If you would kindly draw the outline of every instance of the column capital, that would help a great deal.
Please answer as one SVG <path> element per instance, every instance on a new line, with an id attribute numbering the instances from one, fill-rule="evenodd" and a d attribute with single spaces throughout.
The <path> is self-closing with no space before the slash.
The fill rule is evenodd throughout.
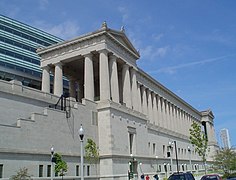
<path id="1" fill-rule="evenodd" d="M 86 54 L 83 54 L 83 57 L 87 58 L 85 57 L 92 58 L 93 56 L 94 55 L 90 52 Z"/>
<path id="2" fill-rule="evenodd" d="M 123 65 L 124 68 L 129 68 L 130 67 L 129 64 L 125 63 Z"/>
<path id="3" fill-rule="evenodd" d="M 145 91 L 143 90 L 147 89 L 144 85 L 140 85 L 142 91 Z"/>
<path id="4" fill-rule="evenodd" d="M 115 61 L 118 57 L 113 54 L 109 56 L 110 60 Z"/>
<path id="5" fill-rule="evenodd" d="M 52 65 L 56 66 L 61 67 L 63 66 L 63 63 L 61 62 L 57 62 Z"/>
<path id="6" fill-rule="evenodd" d="M 41 68 L 42 70 L 46 70 L 49 71 L 50 69 L 50 68 L 47 64 L 46 66 L 42 66 Z"/>
<path id="7" fill-rule="evenodd" d="M 109 52 L 107 49 L 103 49 L 98 51 L 99 53 L 103 53 L 107 55 Z"/>

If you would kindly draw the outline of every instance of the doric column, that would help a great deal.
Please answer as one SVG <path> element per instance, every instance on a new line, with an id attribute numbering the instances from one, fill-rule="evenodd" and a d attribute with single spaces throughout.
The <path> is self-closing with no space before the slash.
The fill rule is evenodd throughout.
<path id="1" fill-rule="evenodd" d="M 163 127 L 166 128 L 167 128 L 166 114 L 166 100 L 162 98 L 162 115 Z"/>
<path id="2" fill-rule="evenodd" d="M 84 91 L 85 99 L 87 99 L 93 101 L 94 99 L 94 75 L 93 62 L 93 58 L 92 60 L 93 55 L 90 53 L 85 55 L 84 54 L 85 59 L 84 66 Z"/>
<path id="3" fill-rule="evenodd" d="M 42 75 L 42 91 L 49 93 L 50 93 L 50 70 L 49 66 L 42 67 L 43 70 Z"/>
<path id="4" fill-rule="evenodd" d="M 142 94 L 142 110 L 143 114 L 147 115 L 147 100 L 146 89 L 143 85 L 141 88 Z"/>
<path id="5" fill-rule="evenodd" d="M 153 105 L 153 120 L 154 124 L 159 125 L 158 122 L 158 114 L 157 103 L 156 94 L 154 93 L 152 93 Z"/>
<path id="6" fill-rule="evenodd" d="M 141 112 L 142 112 L 142 107 L 141 96 L 141 92 L 140 85 L 138 82 L 137 87 L 137 97 L 138 107 L 138 111 Z"/>
<path id="7" fill-rule="evenodd" d="M 177 120 L 178 132 L 181 132 L 181 128 L 182 124 L 181 123 L 180 113 L 180 109 L 181 108 L 177 107 Z"/>
<path id="8" fill-rule="evenodd" d="M 153 116 L 152 118 L 153 114 L 152 99 L 151 92 L 148 88 L 147 90 L 148 104 L 148 117 L 150 122 L 153 122 Z"/>
<path id="9" fill-rule="evenodd" d="M 162 116 L 162 111 L 161 102 L 161 98 L 158 94 L 157 98 L 157 102 L 158 114 L 158 125 L 161 127 L 163 127 Z"/>
<path id="10" fill-rule="evenodd" d="M 99 51 L 100 55 L 99 56 L 99 65 L 100 83 L 100 100 L 103 100 L 110 99 L 110 81 L 109 74 L 108 57 L 108 51 L 104 49 L 104 50 Z"/>
<path id="11" fill-rule="evenodd" d="M 62 68 L 62 64 L 63 63 L 59 62 L 55 64 L 55 68 L 54 81 L 54 94 L 58 96 L 61 96 L 63 93 L 63 80 L 62 76 L 63 78 Z"/>
<path id="12" fill-rule="evenodd" d="M 130 108 L 132 107 L 131 100 L 131 90 L 130 77 L 129 66 L 128 64 L 124 64 L 123 66 L 122 73 L 123 89 L 123 101 L 126 105 L 126 106 Z"/>
<path id="13" fill-rule="evenodd" d="M 132 103 L 133 109 L 137 111 L 139 110 L 138 105 L 138 97 L 137 82 L 136 75 L 136 71 L 135 69 L 131 69 L 131 79 L 132 83 L 131 88 L 132 99 Z"/>
<path id="14" fill-rule="evenodd" d="M 117 65 L 116 56 L 112 55 L 111 57 L 110 55 L 110 65 L 111 77 L 110 81 L 112 82 L 110 82 L 111 88 L 111 93 L 112 101 L 117 102 L 115 103 L 119 103 L 120 99 L 119 98 L 119 92 L 118 77 L 118 72 Z"/>
<path id="15" fill-rule="evenodd" d="M 75 98 L 76 96 L 76 92 L 75 81 L 76 83 L 75 79 L 71 78 L 69 78 L 69 91 L 70 97 L 71 97 Z"/>
<path id="16" fill-rule="evenodd" d="M 170 110 L 169 107 L 170 109 L 169 105 L 170 105 L 168 101 L 166 99 L 166 117 L 167 129 L 171 130 L 170 125 Z"/>

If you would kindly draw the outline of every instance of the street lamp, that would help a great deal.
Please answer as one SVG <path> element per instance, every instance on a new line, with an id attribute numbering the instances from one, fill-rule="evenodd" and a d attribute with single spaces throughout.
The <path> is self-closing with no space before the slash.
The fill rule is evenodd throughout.
<path id="1" fill-rule="evenodd" d="M 81 180 L 84 180 L 84 177 L 83 170 L 84 172 L 83 167 L 83 163 L 84 165 L 83 160 L 83 145 L 84 131 L 81 123 L 81 126 L 79 130 L 79 134 L 81 145 L 81 169 L 80 167 L 81 171 Z"/>
<path id="2" fill-rule="evenodd" d="M 171 163 L 170 168 L 170 172 L 172 173 L 173 162 L 172 158 L 172 154 L 173 150 L 172 152 L 172 146 L 173 142 L 169 141 L 169 146 L 168 146 L 170 151 L 169 155 Z"/>
<path id="3" fill-rule="evenodd" d="M 191 172 L 192 172 L 192 168 L 191 157 L 191 148 L 192 147 L 188 146 L 189 157 L 190 171 Z"/>
<path id="4" fill-rule="evenodd" d="M 179 173 L 179 168 L 178 161 L 178 157 L 177 150 L 176 141 L 172 141 L 171 144 L 172 146 L 174 143 L 175 147 L 176 161 L 177 169 L 177 173 Z M 170 142 L 169 143 L 170 145 Z"/>
<path id="5" fill-rule="evenodd" d="M 54 149 L 55 148 L 51 147 L 51 180 L 53 180 L 53 159 L 54 153 Z"/>
<path id="6" fill-rule="evenodd" d="M 156 156 L 156 160 L 157 168 L 157 173 L 158 171 L 158 156 Z"/>

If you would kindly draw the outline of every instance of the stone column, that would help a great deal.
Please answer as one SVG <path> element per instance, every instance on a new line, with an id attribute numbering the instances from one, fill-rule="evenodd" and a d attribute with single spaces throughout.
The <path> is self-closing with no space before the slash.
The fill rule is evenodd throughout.
<path id="1" fill-rule="evenodd" d="M 150 122 L 153 122 L 153 116 L 152 118 L 153 114 L 153 109 L 152 105 L 153 107 L 152 103 L 152 99 L 151 92 L 148 88 L 147 92 L 148 102 L 148 117 Z"/>
<path id="2" fill-rule="evenodd" d="M 110 82 L 111 88 L 111 95 L 112 101 L 117 102 L 115 103 L 119 103 L 120 99 L 119 96 L 119 92 L 118 77 L 118 72 L 117 65 L 116 56 L 112 55 L 111 57 L 110 55 L 110 64 L 111 78 Z"/>
<path id="3" fill-rule="evenodd" d="M 55 68 L 54 81 L 54 94 L 58 96 L 61 96 L 63 93 L 63 80 L 62 76 L 63 76 L 62 68 L 62 64 L 63 63 L 59 62 L 55 64 Z"/>
<path id="4" fill-rule="evenodd" d="M 76 93 L 75 84 L 76 84 L 75 81 L 76 83 L 75 79 L 71 78 L 69 80 L 69 91 L 70 97 L 76 98 L 74 97 L 76 97 Z"/>
<path id="5" fill-rule="evenodd" d="M 170 105 L 168 101 L 166 99 L 166 119 L 167 129 L 171 130 L 170 125 L 170 110 L 169 107 L 170 109 L 169 105 Z"/>
<path id="6" fill-rule="evenodd" d="M 104 49 L 104 50 L 99 51 L 100 55 L 99 56 L 99 66 L 100 82 L 100 100 L 105 100 L 110 99 L 110 81 L 109 74 L 108 57 L 108 51 Z"/>
<path id="7" fill-rule="evenodd" d="M 146 89 L 143 85 L 141 88 L 142 94 L 142 110 L 143 114 L 147 115 L 147 100 Z"/>
<path id="8" fill-rule="evenodd" d="M 140 85 L 138 82 L 137 87 L 137 95 L 138 107 L 138 111 L 141 112 L 142 112 L 142 107 L 141 96 L 141 92 Z"/>
<path id="9" fill-rule="evenodd" d="M 138 105 L 138 95 L 137 82 L 136 75 L 136 71 L 135 69 L 131 69 L 131 76 L 132 84 L 131 89 L 132 99 L 132 103 L 133 109 L 137 111 L 139 110 Z"/>
<path id="10" fill-rule="evenodd" d="M 131 90 L 130 77 L 129 66 L 128 64 L 124 64 L 123 66 L 122 73 L 123 89 L 123 101 L 129 109 L 130 108 L 132 107 L 131 100 Z"/>
<path id="11" fill-rule="evenodd" d="M 157 125 L 159 125 L 158 120 L 158 112 L 157 105 L 157 101 L 155 93 L 152 93 L 153 105 L 153 123 Z"/>
<path id="12" fill-rule="evenodd" d="M 43 70 L 42 75 L 42 91 L 49 93 L 50 93 L 50 70 L 49 66 L 42 67 Z"/>
<path id="13" fill-rule="evenodd" d="M 163 127 L 163 124 L 162 119 L 163 121 L 162 116 L 162 111 L 161 102 L 161 98 L 158 94 L 157 98 L 157 102 L 158 114 L 158 125 L 161 127 Z"/>
<path id="14" fill-rule="evenodd" d="M 93 62 L 93 58 L 92 60 L 93 55 L 90 53 L 85 55 L 84 54 L 85 59 L 84 66 L 84 93 L 85 99 L 87 99 L 93 101 L 94 99 L 94 75 Z"/>
<path id="15" fill-rule="evenodd" d="M 163 127 L 166 128 L 167 128 L 166 114 L 166 100 L 162 98 L 162 117 Z"/>

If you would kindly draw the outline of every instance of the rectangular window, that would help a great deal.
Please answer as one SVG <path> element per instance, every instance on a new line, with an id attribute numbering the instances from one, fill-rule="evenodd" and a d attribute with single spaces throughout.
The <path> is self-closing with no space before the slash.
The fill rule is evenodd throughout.
<path id="1" fill-rule="evenodd" d="M 163 154 L 165 157 L 165 145 L 163 145 Z"/>
<path id="2" fill-rule="evenodd" d="M 39 177 L 43 177 L 43 165 L 39 165 Z"/>
<path id="3" fill-rule="evenodd" d="M 157 144 L 153 143 L 153 155 L 157 154 L 156 153 L 156 145 Z"/>
<path id="4" fill-rule="evenodd" d="M 47 168 L 47 177 L 51 177 L 51 165 L 48 165 Z"/>
<path id="5" fill-rule="evenodd" d="M 79 175 L 80 170 L 79 165 L 76 165 L 76 176 L 80 176 Z"/>
<path id="6" fill-rule="evenodd" d="M 130 132 L 129 136 L 130 148 L 130 154 L 134 153 L 133 152 L 133 140 L 134 134 L 131 134 Z"/>
<path id="7" fill-rule="evenodd" d="M 87 176 L 90 176 L 90 166 L 88 164 L 87 169 Z"/>
<path id="8" fill-rule="evenodd" d="M 3 178 L 3 164 L 0 164 L 0 178 Z"/>

